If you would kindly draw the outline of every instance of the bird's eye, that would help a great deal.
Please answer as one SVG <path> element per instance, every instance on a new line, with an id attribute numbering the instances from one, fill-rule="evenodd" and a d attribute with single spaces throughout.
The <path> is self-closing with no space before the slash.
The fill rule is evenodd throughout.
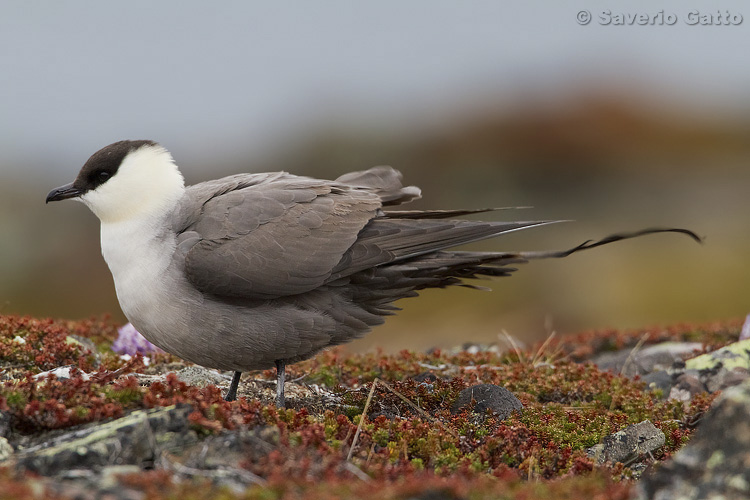
<path id="1" fill-rule="evenodd" d="M 105 171 L 103 171 L 98 173 L 98 181 L 102 183 L 106 181 L 110 178 L 110 174 L 107 172 Z"/>

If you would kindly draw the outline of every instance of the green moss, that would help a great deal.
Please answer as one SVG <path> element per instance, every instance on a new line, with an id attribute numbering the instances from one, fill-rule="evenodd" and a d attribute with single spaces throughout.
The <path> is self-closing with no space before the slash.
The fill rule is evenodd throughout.
<path id="1" fill-rule="evenodd" d="M 389 430 L 380 428 L 372 433 L 372 439 L 375 444 L 382 447 L 387 446 L 389 439 Z"/>
<path id="2" fill-rule="evenodd" d="M 419 471 L 423 471 L 425 467 L 422 459 L 418 458 L 411 458 L 411 463 L 415 470 Z"/>
<path id="3" fill-rule="evenodd" d="M 13 390 L 9 390 L 3 393 L 3 396 L 7 405 L 12 409 L 18 409 L 22 408 L 26 405 L 28 401 L 28 397 L 24 392 L 20 391 Z"/>

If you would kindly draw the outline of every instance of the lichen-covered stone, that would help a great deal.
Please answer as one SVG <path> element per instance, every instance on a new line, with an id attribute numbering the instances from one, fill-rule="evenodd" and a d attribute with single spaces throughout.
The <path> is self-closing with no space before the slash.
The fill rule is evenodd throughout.
<path id="1" fill-rule="evenodd" d="M 197 440 L 195 434 L 190 430 L 187 417 L 191 410 L 188 406 L 135 411 L 120 419 L 95 425 L 64 434 L 52 440 L 22 451 L 18 454 L 16 463 L 18 467 L 45 475 L 52 475 L 69 469 L 82 468 L 99 468 L 110 465 L 134 464 L 143 467 L 153 465 L 162 449 L 174 446 L 182 446 L 185 442 Z"/>
<path id="2" fill-rule="evenodd" d="M 603 442 L 592 447 L 587 450 L 587 455 L 600 465 L 609 462 L 619 462 L 627 465 L 637 460 L 648 453 L 654 451 L 665 444 L 665 434 L 646 419 L 645 421 L 631 425 L 620 431 L 605 437 Z"/>
<path id="3" fill-rule="evenodd" d="M 706 354 L 695 357 L 686 361 L 686 368 L 700 370 L 717 370 L 720 363 L 722 367 L 730 370 L 737 367 L 746 369 L 750 369 L 750 339 L 736 342 Z"/>
<path id="4" fill-rule="evenodd" d="M 691 442 L 669 461 L 659 466 L 650 474 L 646 474 L 638 488 L 638 498 L 661 500 L 677 498 L 687 500 L 711 498 L 734 499 L 746 499 L 750 497 L 750 448 L 750 381 L 726 390 L 706 415 Z"/>

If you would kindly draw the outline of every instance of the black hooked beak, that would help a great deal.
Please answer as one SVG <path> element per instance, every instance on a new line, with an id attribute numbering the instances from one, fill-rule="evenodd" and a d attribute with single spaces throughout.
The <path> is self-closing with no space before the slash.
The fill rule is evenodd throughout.
<path id="1" fill-rule="evenodd" d="M 56 188 L 49 192 L 46 198 L 46 203 L 49 203 L 51 201 L 57 201 L 71 198 L 75 198 L 80 196 L 85 193 L 80 188 L 74 187 L 73 183 L 70 183 L 57 188 Z"/>

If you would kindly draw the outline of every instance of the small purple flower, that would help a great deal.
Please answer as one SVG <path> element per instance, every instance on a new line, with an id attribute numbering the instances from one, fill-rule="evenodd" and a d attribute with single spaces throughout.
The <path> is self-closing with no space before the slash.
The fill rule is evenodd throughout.
<path id="1" fill-rule="evenodd" d="M 747 315 L 746 319 L 740 333 L 739 340 L 743 340 L 750 339 L 750 314 L 748 315 Z"/>
<path id="2" fill-rule="evenodd" d="M 154 353 L 163 353 L 164 351 L 152 344 L 139 333 L 131 323 L 129 323 L 118 329 L 118 337 L 113 344 L 112 350 L 118 354 L 133 355 L 137 353 L 145 354 Z"/>

